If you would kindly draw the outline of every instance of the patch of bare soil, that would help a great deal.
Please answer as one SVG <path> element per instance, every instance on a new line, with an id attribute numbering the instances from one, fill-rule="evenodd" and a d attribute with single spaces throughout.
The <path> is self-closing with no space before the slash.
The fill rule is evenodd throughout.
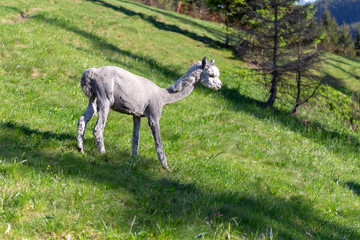
<path id="1" fill-rule="evenodd" d="M 40 8 L 31 8 L 26 11 L 20 11 L 16 18 L 14 19 L 6 19 L 2 20 L 3 23 L 14 24 L 25 21 L 30 18 L 33 14 L 42 9 Z"/>

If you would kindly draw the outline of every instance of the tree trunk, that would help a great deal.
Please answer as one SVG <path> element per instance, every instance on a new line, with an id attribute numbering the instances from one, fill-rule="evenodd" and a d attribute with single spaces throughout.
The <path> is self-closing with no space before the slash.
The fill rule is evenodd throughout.
<path id="1" fill-rule="evenodd" d="M 302 70 L 298 69 L 297 78 L 297 93 L 295 105 L 293 109 L 290 114 L 295 114 L 297 110 L 298 106 L 300 106 L 300 102 L 301 88 L 301 71 Z"/>
<path id="2" fill-rule="evenodd" d="M 226 42 L 225 43 L 226 47 L 229 47 L 229 34 L 226 33 Z"/>
<path id="3" fill-rule="evenodd" d="M 227 14 L 225 14 L 225 22 L 226 30 L 225 37 L 226 35 L 225 46 L 228 47 L 229 47 L 229 33 L 227 32 L 229 27 L 229 18 Z"/>
<path id="4" fill-rule="evenodd" d="M 272 85 L 271 83 L 270 95 L 266 104 L 268 106 L 273 106 L 274 103 L 276 99 L 277 95 L 277 87 L 279 76 L 278 72 L 277 71 L 277 70 L 273 72 Z"/>
<path id="5" fill-rule="evenodd" d="M 273 41 L 274 39 L 273 52 L 273 67 L 272 76 L 273 76 L 271 85 L 270 94 L 270 95 L 266 104 L 268 106 L 273 106 L 277 96 L 277 87 L 279 79 L 278 64 L 278 50 L 279 40 L 278 19 L 278 11 L 277 0 L 275 0 L 274 3 L 274 18 L 275 16 L 274 23 L 274 34 Z"/>
<path id="6" fill-rule="evenodd" d="M 296 100 L 295 105 L 292 111 L 291 110 L 291 114 L 295 114 L 297 110 L 298 106 L 300 106 L 301 87 L 301 80 L 302 74 L 301 76 L 302 71 L 301 66 L 301 54 L 300 47 L 301 49 L 300 42 L 300 38 L 301 37 L 297 36 L 298 37 L 297 52 L 297 58 L 298 56 L 297 63 L 297 72 L 296 76 L 297 90 Z"/>

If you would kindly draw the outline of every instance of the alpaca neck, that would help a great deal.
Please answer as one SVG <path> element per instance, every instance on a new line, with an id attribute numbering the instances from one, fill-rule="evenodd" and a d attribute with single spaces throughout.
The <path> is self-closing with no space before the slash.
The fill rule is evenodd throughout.
<path id="1" fill-rule="evenodd" d="M 197 84 L 196 85 L 192 85 L 185 88 L 182 91 L 178 92 L 172 92 L 168 89 L 165 89 L 165 91 L 166 91 L 164 95 L 165 95 L 164 102 L 163 100 L 164 105 L 166 105 L 174 103 L 184 98 L 190 94 L 193 91 Z"/>
<path id="2" fill-rule="evenodd" d="M 201 63 L 197 63 L 189 69 L 189 71 L 183 76 L 168 88 L 164 92 L 164 105 L 167 105 L 178 101 L 189 95 L 195 88 L 199 83 L 200 77 L 201 74 L 203 70 L 201 67 Z"/>

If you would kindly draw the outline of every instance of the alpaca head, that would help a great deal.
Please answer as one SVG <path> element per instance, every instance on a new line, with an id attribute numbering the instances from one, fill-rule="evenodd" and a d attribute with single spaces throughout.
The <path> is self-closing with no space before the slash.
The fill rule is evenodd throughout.
<path id="1" fill-rule="evenodd" d="M 209 88 L 214 90 L 218 90 L 222 87 L 222 83 L 219 78 L 220 73 L 218 68 L 214 65 L 215 60 L 214 58 L 211 62 L 207 62 L 207 60 L 205 56 L 204 59 L 202 61 L 202 66 L 204 70 L 203 71 L 200 77 L 200 82 L 205 86 Z"/>

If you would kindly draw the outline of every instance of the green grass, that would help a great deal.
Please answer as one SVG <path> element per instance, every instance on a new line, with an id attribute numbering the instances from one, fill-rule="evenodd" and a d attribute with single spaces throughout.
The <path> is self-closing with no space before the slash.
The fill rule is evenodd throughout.
<path id="1" fill-rule="evenodd" d="M 0 236 L 5 239 L 266 239 L 360 239 L 359 220 L 360 188 L 359 135 L 350 128 L 341 106 L 347 106 L 352 92 L 357 92 L 359 62 L 332 55 L 325 66 L 328 74 L 343 81 L 343 86 L 324 86 L 322 91 L 327 94 L 325 99 L 320 97 L 294 117 L 274 109 L 264 109 L 256 100 L 264 100 L 263 91 L 254 82 L 254 76 L 247 76 L 246 64 L 234 57 L 232 52 L 217 45 L 224 40 L 220 25 L 194 19 L 127 1 L 111 0 L 91 0 L 14 1 L 4 0 L 0 6 Z M 172 173 L 163 172 L 157 159 L 151 132 L 144 120 L 142 125 L 139 158 L 130 159 L 132 117 L 111 112 L 104 133 L 108 153 L 104 157 L 98 154 L 91 131 L 96 119 L 92 119 L 85 135 L 85 155 L 76 150 L 76 122 L 86 108 L 87 100 L 80 87 L 80 77 L 85 68 L 115 65 L 152 80 L 164 88 L 179 78 L 196 61 L 205 56 L 216 59 L 224 86 L 217 93 L 201 86 L 180 102 L 165 107 L 160 122 L 164 147 Z M 330 109 L 340 98 L 344 104 L 334 108 L 337 112 Z"/>
<path id="2" fill-rule="evenodd" d="M 359 59 L 354 59 L 338 56 L 333 54 L 327 53 L 325 58 L 326 58 L 325 62 L 326 70 L 325 72 L 337 81 L 337 85 L 335 85 L 336 89 L 341 91 L 348 95 L 355 93 L 359 94 L 360 84 L 360 71 L 359 67 L 360 61 Z"/>

